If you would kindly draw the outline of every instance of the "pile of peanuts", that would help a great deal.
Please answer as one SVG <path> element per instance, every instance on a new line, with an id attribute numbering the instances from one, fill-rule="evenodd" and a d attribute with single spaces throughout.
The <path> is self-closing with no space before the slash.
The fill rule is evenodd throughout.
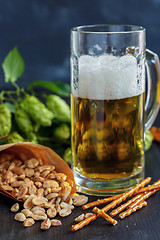
<path id="1" fill-rule="evenodd" d="M 44 165 L 41 159 L 32 158 L 28 160 L 24 154 L 20 154 L 18 158 L 12 154 L 4 153 L 0 153 L 0 186 L 18 200 L 24 201 L 23 205 L 24 209 L 20 212 L 15 215 L 14 219 L 18 221 L 23 222 L 24 227 L 28 227 L 32 225 L 37 221 L 43 221 L 41 224 L 41 229 L 45 230 L 50 228 L 50 226 L 56 226 L 61 225 L 61 220 L 54 219 L 59 213 L 59 216 L 64 217 L 70 215 L 75 206 L 80 206 L 88 202 L 88 197 L 81 195 L 75 194 L 71 195 L 72 188 L 67 180 L 67 176 L 63 173 L 56 173 L 54 165 Z M 12 206 L 11 211 L 14 212 L 19 212 L 19 204 L 17 203 Z"/>

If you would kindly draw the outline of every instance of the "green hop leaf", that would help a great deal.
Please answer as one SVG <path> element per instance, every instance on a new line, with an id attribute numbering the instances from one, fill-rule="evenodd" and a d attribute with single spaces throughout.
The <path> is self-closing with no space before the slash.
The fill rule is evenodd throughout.
<path id="1" fill-rule="evenodd" d="M 19 52 L 17 48 L 18 47 L 14 47 L 8 54 L 5 58 L 3 64 L 2 62 L 2 66 L 4 73 L 5 77 L 5 81 L 6 83 L 10 82 L 12 83 L 16 82 L 17 79 L 23 74 L 25 67 L 24 61 Z"/>

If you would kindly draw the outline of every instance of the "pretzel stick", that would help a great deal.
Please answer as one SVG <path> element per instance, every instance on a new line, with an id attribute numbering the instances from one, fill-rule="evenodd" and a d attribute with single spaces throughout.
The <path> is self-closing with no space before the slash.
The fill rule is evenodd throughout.
<path id="1" fill-rule="evenodd" d="M 156 192 L 159 190 L 154 190 L 149 192 L 148 192 L 142 195 L 142 197 L 141 197 L 131 204 L 130 203 L 129 208 L 133 208 L 142 201 L 143 201 L 148 198 Z"/>
<path id="2" fill-rule="evenodd" d="M 96 207 L 95 207 L 93 211 L 99 215 L 100 216 L 104 218 L 110 223 L 114 225 L 118 224 L 116 223 L 118 222 L 103 211 L 100 209 Z"/>
<path id="3" fill-rule="evenodd" d="M 147 192 L 154 190 L 160 190 L 160 185 L 156 185 L 152 184 L 154 185 L 150 185 L 146 187 L 142 188 L 137 192 L 134 194 L 139 194 Z"/>
<path id="4" fill-rule="evenodd" d="M 122 194 L 118 194 L 120 195 L 117 195 L 110 197 L 102 199 L 98 199 L 97 201 L 91 202 L 82 206 L 83 210 L 85 210 L 92 207 L 98 206 L 98 205 L 106 203 L 111 202 L 116 199 L 120 197 L 121 195 L 122 197 Z"/>
<path id="5" fill-rule="evenodd" d="M 155 190 L 159 190 L 160 188 L 160 178 L 159 180 L 155 182 L 151 185 L 148 186 L 144 188 L 142 188 L 137 192 L 135 193 L 138 194 L 150 191 Z"/>
<path id="6" fill-rule="evenodd" d="M 136 208 L 140 203 L 144 202 L 144 200 L 148 198 L 156 192 L 159 190 L 153 190 L 155 191 L 151 191 L 147 193 L 142 195 L 142 197 L 141 197 L 131 204 L 129 205 L 129 209 L 124 212 L 123 211 L 120 215 L 119 213 L 119 217 L 122 219 L 125 218 L 125 217 L 130 215 L 132 212 L 131 208 L 132 209 L 136 209 Z"/>
<path id="7" fill-rule="evenodd" d="M 142 187 L 147 184 L 152 180 L 150 179 L 152 178 L 148 177 L 147 178 L 142 181 L 142 182 L 138 184 L 134 187 L 128 191 L 123 194 L 121 195 L 123 196 L 121 196 L 109 204 L 107 205 L 103 208 L 101 209 L 105 212 L 106 212 L 111 209 L 115 207 L 115 206 L 120 204 L 122 201 L 126 200 L 127 197 L 131 197 L 134 193 L 135 192 L 137 191 Z"/>
<path id="8" fill-rule="evenodd" d="M 158 180 L 151 185 L 155 185 L 154 186 L 160 185 L 160 179 Z"/>
<path id="9" fill-rule="evenodd" d="M 144 200 L 145 199 L 147 198 L 144 198 L 144 195 L 140 194 L 138 194 L 138 195 L 127 202 L 111 212 L 110 215 L 112 217 L 116 216 L 118 214 L 127 207 L 129 206 L 129 208 L 132 203 L 136 203 L 137 204 L 137 202 L 135 202 L 135 201 L 143 196 Z M 159 179 L 158 181 L 151 185 L 145 188 L 140 189 L 137 193 L 136 191 L 136 195 L 138 193 L 143 193 L 147 191 L 155 190 L 159 190 L 160 188 L 160 186 L 158 185 L 160 181 Z M 146 194 L 146 196 L 150 196 L 149 194 Z M 151 196 L 152 194 L 153 194 L 152 192 Z M 139 200 L 138 201 L 139 203 Z"/>
<path id="10" fill-rule="evenodd" d="M 138 198 L 142 197 L 142 194 L 138 194 L 140 195 L 137 195 L 133 198 L 128 201 L 114 210 L 109 214 L 112 218 L 113 217 L 120 213 L 122 211 L 126 208 L 132 203 L 138 199 Z"/>
<path id="11" fill-rule="evenodd" d="M 98 205 L 106 203 L 111 202 L 122 196 L 124 194 L 118 194 L 120 195 L 116 195 L 108 198 L 100 199 L 96 200 L 98 201 L 91 202 L 82 206 L 83 210 L 85 210 L 92 207 L 98 206 Z M 142 187 L 150 182 L 151 178 L 150 177 L 150 181 L 149 179 L 148 182 L 143 185 Z M 138 190 L 138 192 L 136 192 L 133 194 L 137 194 L 141 193 L 139 192 L 141 190 Z M 146 192 L 146 189 L 145 190 Z"/>
<path id="12" fill-rule="evenodd" d="M 87 225 L 92 221 L 94 221 L 97 217 L 96 213 L 95 215 L 94 213 L 93 215 L 76 224 L 74 225 L 72 225 L 71 230 L 72 231 L 76 231 L 82 228 Z"/>
<path id="13" fill-rule="evenodd" d="M 118 204 L 119 204 L 123 201 L 128 197 L 132 196 L 135 191 L 137 191 L 142 187 L 147 184 L 152 180 L 150 179 L 152 178 L 148 177 L 147 178 L 142 181 L 142 182 L 138 184 L 134 187 L 125 193 L 124 193 L 118 198 L 111 203 L 106 206 L 100 210 L 102 210 L 102 211 L 106 212 L 110 209 L 114 207 Z M 80 222 L 72 226 L 71 230 L 74 231 L 76 231 L 80 229 L 84 226 L 89 224 L 90 222 L 95 220 L 98 216 L 95 214 L 94 213 L 91 217 L 87 218 Z"/>
<path id="14" fill-rule="evenodd" d="M 141 201 L 141 202 L 134 207 L 135 208 L 130 208 L 126 211 L 121 213 L 120 215 L 119 213 L 119 217 L 122 219 L 126 217 L 127 216 L 132 215 L 130 214 L 138 210 L 147 205 L 147 202 L 145 201 Z"/>

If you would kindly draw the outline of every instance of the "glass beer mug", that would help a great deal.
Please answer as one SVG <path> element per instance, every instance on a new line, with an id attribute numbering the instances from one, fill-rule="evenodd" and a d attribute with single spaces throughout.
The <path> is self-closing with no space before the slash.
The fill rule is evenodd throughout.
<path id="1" fill-rule="evenodd" d="M 110 195 L 123 192 L 132 187 L 144 178 L 144 166 L 145 162 L 144 147 L 144 132 L 150 128 L 156 117 L 159 109 L 160 95 L 160 68 L 158 56 L 145 48 L 145 31 L 144 27 L 124 25 L 92 25 L 73 28 L 71 32 L 71 102 L 72 146 L 72 166 L 78 190 L 85 193 L 99 195 Z"/>

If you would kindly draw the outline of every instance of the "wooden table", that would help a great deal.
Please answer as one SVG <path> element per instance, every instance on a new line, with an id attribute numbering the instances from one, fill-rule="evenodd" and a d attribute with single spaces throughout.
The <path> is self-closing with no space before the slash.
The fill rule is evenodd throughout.
<path id="1" fill-rule="evenodd" d="M 50 228 L 48 231 L 40 231 L 40 222 L 36 222 L 36 224 L 29 228 L 24 228 L 22 224 L 14 220 L 14 214 L 9 210 L 14 203 L 15 202 L 1 195 L 0 196 L 0 240 L 47 240 L 51 239 L 60 240 L 99 240 L 103 239 L 108 240 L 160 240 L 160 191 L 148 199 L 147 200 L 148 205 L 142 209 L 128 217 L 123 220 L 119 221 L 116 226 L 112 226 L 105 221 L 104 219 L 100 218 L 95 221 L 91 223 L 86 227 L 76 232 L 70 232 L 71 225 L 75 223 L 74 221 L 75 217 L 83 213 L 82 207 L 76 207 L 71 215 L 65 218 L 61 219 L 63 224 L 62 226 Z M 152 176 L 152 182 L 158 180 L 160 177 L 160 145 L 153 143 L 151 148 L 146 154 L 146 176 Z M 92 201 L 98 199 L 98 197 L 89 197 L 89 201 Z"/>

